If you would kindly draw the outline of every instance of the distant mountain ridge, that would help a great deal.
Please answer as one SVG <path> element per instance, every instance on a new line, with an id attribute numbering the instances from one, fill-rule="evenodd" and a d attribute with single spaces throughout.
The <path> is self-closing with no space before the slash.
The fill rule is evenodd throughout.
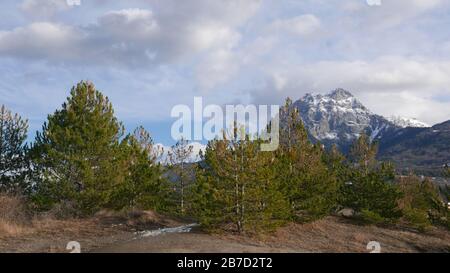
<path id="1" fill-rule="evenodd" d="M 450 164 L 450 120 L 434 126 L 430 128 L 407 128 L 400 130 L 395 134 L 382 139 L 380 143 L 379 158 L 383 160 L 390 160 L 396 163 L 397 169 L 406 173 L 412 170 L 418 173 L 426 175 L 437 176 L 441 176 L 444 164 Z"/>
<path id="2" fill-rule="evenodd" d="M 363 132 L 370 136 L 372 140 L 379 140 L 384 136 L 395 132 L 403 127 L 398 125 L 384 117 L 373 113 L 367 108 L 347 90 L 341 89 L 337 89 L 326 95 L 317 95 L 307 94 L 302 98 L 293 104 L 299 111 L 301 117 L 312 139 L 320 142 L 327 146 L 336 145 L 345 152 L 348 151 L 351 145 L 360 135 Z"/>
<path id="3" fill-rule="evenodd" d="M 395 125 L 402 128 L 412 127 L 413 128 L 427 128 L 431 127 L 431 126 L 424 122 L 418 120 L 414 118 L 408 118 L 397 116 L 393 116 L 386 118 Z"/>
<path id="4" fill-rule="evenodd" d="M 344 154 L 348 152 L 352 144 L 363 132 L 370 136 L 371 140 L 379 142 L 379 159 L 390 160 L 397 164 L 398 169 L 405 172 L 413 170 L 423 174 L 438 175 L 442 166 L 450 161 L 450 121 L 430 127 L 425 123 L 412 118 L 394 117 L 387 118 L 373 113 L 348 91 L 343 89 L 337 89 L 326 95 L 320 95 L 307 94 L 292 104 L 299 110 L 300 116 L 313 142 L 319 141 L 328 148 L 335 144 Z"/>

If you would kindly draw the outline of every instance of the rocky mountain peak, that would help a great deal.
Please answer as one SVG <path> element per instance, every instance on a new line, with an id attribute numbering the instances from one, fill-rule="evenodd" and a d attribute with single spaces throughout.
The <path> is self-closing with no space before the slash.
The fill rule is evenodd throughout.
<path id="1" fill-rule="evenodd" d="M 301 117 L 312 139 L 321 142 L 327 146 L 335 144 L 340 147 L 344 151 L 348 150 L 351 144 L 363 133 L 368 134 L 372 140 L 378 140 L 387 135 L 392 134 L 401 129 L 409 127 L 411 128 L 428 127 L 426 124 L 415 119 L 395 118 L 388 119 L 382 116 L 374 114 L 367 108 L 350 92 L 342 88 L 338 88 L 325 95 L 315 94 L 308 93 L 292 105 L 298 109 Z"/>
<path id="2" fill-rule="evenodd" d="M 331 92 L 328 96 L 333 99 L 338 101 L 342 100 L 346 100 L 350 98 L 354 98 L 353 94 L 346 90 L 341 88 L 339 88 Z"/>
<path id="3" fill-rule="evenodd" d="M 383 135 L 385 131 L 395 129 L 395 125 L 383 117 L 374 114 L 367 108 L 347 90 L 340 88 L 325 95 L 321 95 L 307 94 L 302 98 L 294 103 L 293 106 L 298 108 L 302 119 L 311 137 L 316 140 L 321 142 L 326 145 L 337 144 L 343 151 L 347 150 L 353 141 L 360 136 L 363 132 L 369 135 L 373 139 L 377 139 Z"/>

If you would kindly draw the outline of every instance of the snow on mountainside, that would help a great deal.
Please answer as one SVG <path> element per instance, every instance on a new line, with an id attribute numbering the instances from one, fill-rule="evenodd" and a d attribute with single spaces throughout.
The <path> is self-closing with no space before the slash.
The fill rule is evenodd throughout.
<path id="1" fill-rule="evenodd" d="M 387 118 L 388 120 L 397 126 L 403 128 L 411 127 L 416 128 L 427 128 L 431 127 L 431 126 L 423 122 L 413 118 L 409 118 L 397 116 L 392 116 Z"/>
<path id="2" fill-rule="evenodd" d="M 360 136 L 361 132 L 364 132 L 370 136 L 372 140 L 379 140 L 385 135 L 391 134 L 397 130 L 407 126 L 417 126 L 422 127 L 426 124 L 411 120 L 408 124 L 406 119 L 402 119 L 401 125 L 389 120 L 382 116 L 374 114 L 349 92 L 343 89 L 337 89 L 326 95 L 319 95 L 307 94 L 302 98 L 294 103 L 293 106 L 299 109 L 300 115 L 312 139 L 320 141 L 327 146 L 335 144 L 344 151 L 347 151 L 354 140 Z"/>

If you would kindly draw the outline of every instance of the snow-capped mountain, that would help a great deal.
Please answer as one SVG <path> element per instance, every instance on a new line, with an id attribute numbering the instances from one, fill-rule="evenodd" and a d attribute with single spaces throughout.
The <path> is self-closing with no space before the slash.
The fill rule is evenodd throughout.
<path id="1" fill-rule="evenodd" d="M 397 116 L 392 116 L 387 118 L 388 120 L 397 126 L 403 128 L 411 127 L 416 128 L 427 128 L 431 127 L 431 126 L 425 123 L 414 118 L 409 118 Z"/>
<path id="2" fill-rule="evenodd" d="M 402 123 L 398 125 L 395 121 L 391 121 L 384 117 L 373 113 L 349 92 L 343 89 L 337 89 L 326 95 L 319 95 L 307 94 L 292 105 L 298 109 L 301 117 L 312 139 L 318 141 L 328 146 L 335 144 L 344 151 L 348 151 L 351 144 L 364 132 L 370 136 L 372 140 L 378 140 L 387 134 L 391 134 L 400 129 L 409 126 L 415 126 L 422 127 L 426 125 L 418 121 L 406 123 L 408 119 L 401 119 Z"/>

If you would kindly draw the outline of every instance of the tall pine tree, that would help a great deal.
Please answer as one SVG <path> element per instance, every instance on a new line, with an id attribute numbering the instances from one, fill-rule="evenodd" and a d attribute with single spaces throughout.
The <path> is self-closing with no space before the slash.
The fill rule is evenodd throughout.
<path id="1" fill-rule="evenodd" d="M 125 180 L 124 164 L 120 155 L 120 140 L 123 135 L 123 126 L 115 117 L 112 105 L 108 99 L 89 82 L 81 82 L 72 88 L 70 95 L 60 110 L 56 110 L 54 114 L 48 116 L 48 120 L 44 125 L 42 131 L 37 134 L 33 150 L 35 165 L 39 167 L 36 201 L 45 207 L 50 207 L 57 202 L 72 206 L 84 213 L 92 213 L 108 204 L 114 187 Z"/>
<path id="2" fill-rule="evenodd" d="M 336 204 L 337 200 L 337 182 L 334 176 L 332 176 L 327 167 L 323 162 L 323 152 L 320 145 L 314 145 L 309 141 L 307 132 L 300 117 L 298 109 L 292 105 L 292 101 L 288 98 L 285 105 L 281 110 L 280 147 L 276 154 L 278 179 L 280 182 L 282 191 L 289 201 L 291 205 L 292 215 L 295 219 L 302 221 L 308 221 L 326 215 Z"/>
<path id="3" fill-rule="evenodd" d="M 236 232 L 252 232 L 271 229 L 283 223 L 289 216 L 289 204 L 282 194 L 275 174 L 274 163 L 274 154 L 269 152 L 261 152 L 259 149 L 261 140 L 250 141 L 249 136 L 235 125 L 228 137 L 225 133 L 222 140 L 214 140 L 209 143 L 197 171 L 197 180 L 194 190 L 194 196 L 195 212 L 202 224 L 212 228 L 223 227 L 231 223 Z"/>

